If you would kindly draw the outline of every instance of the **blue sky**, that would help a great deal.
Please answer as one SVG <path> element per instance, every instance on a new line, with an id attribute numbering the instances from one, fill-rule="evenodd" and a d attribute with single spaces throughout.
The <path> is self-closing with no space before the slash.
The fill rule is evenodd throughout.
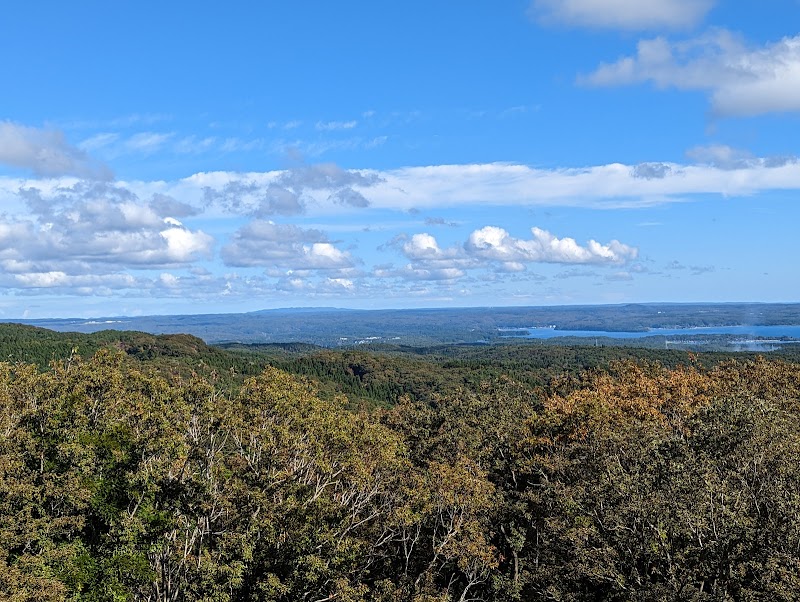
<path id="1" fill-rule="evenodd" d="M 228 312 L 295 306 L 331 306 L 360 308 L 699 301 L 799 301 L 800 277 L 796 256 L 800 182 L 800 3 L 796 0 L 542 0 L 501 2 L 319 2 L 36 2 L 4 7 L 0 26 L 0 275 L 0 314 L 2 318 Z"/>

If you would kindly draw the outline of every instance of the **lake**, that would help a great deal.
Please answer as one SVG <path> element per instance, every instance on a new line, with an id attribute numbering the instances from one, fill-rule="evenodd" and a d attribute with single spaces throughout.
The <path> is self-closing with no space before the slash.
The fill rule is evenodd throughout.
<path id="1" fill-rule="evenodd" d="M 673 336 L 724 335 L 763 339 L 778 339 L 786 337 L 800 339 L 800 325 L 783 325 L 763 326 L 742 325 L 738 326 L 710 327 L 701 327 L 666 329 L 654 329 L 639 332 L 621 331 L 565 330 L 554 328 L 504 328 L 498 329 L 503 333 L 515 332 L 520 334 L 503 334 L 504 337 L 522 338 L 545 339 L 560 337 L 581 337 L 590 338 L 605 337 L 623 339 L 632 339 L 656 336 Z"/>

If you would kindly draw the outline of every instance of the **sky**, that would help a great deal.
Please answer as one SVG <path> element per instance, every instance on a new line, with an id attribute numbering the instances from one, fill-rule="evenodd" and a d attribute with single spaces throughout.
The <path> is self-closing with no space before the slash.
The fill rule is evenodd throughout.
<path id="1" fill-rule="evenodd" d="M 366 2 L 362 0 L 273 2 L 39 1 L 3 5 L 0 34 L 0 319 L 240 312 L 282 307 L 394 308 L 670 302 L 800 302 L 797 231 L 800 220 L 800 0 L 555 0 Z"/>

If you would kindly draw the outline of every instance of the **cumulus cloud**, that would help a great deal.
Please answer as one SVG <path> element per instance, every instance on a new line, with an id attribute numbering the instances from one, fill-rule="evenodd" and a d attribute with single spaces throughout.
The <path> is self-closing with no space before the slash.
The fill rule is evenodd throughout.
<path id="1" fill-rule="evenodd" d="M 676 88 L 682 90 L 700 90 L 708 93 L 713 112 L 721 116 L 746 116 L 777 112 L 800 112 L 800 36 L 790 37 L 755 48 L 749 47 L 736 36 L 725 30 L 716 30 L 697 38 L 676 42 L 660 37 L 639 41 L 635 55 L 622 58 L 613 63 L 600 65 L 593 73 L 579 78 L 579 82 L 596 86 L 614 86 L 650 82 L 658 88 Z"/>
<path id="2" fill-rule="evenodd" d="M 52 177 L 70 175 L 101 180 L 110 180 L 112 176 L 110 169 L 104 165 L 90 158 L 86 152 L 68 143 L 62 132 L 54 129 L 44 129 L 25 126 L 9 121 L 0 121 L 0 162 L 15 167 L 30 170 L 39 176 Z"/>
<path id="3" fill-rule="evenodd" d="M 456 251 L 451 249 L 446 253 L 440 249 L 437 241 L 432 235 L 425 233 L 419 233 L 414 235 L 403 243 L 402 249 L 404 254 L 412 260 L 422 260 L 443 259 L 447 257 L 452 257 L 456 255 Z"/>
<path id="4" fill-rule="evenodd" d="M 20 287 L 60 289 L 71 288 L 86 290 L 113 287 L 124 288 L 133 286 L 132 278 L 124 270 L 187 265 L 202 257 L 209 257 L 213 246 L 213 238 L 201 231 L 188 228 L 172 215 L 189 213 L 190 207 L 166 197 L 154 197 L 151 202 L 143 202 L 130 191 L 110 184 L 82 182 L 70 187 L 59 187 L 46 192 L 36 188 L 27 188 L 19 191 L 19 196 L 27 204 L 29 215 L 0 218 L 0 265 L 6 276 L 12 277 L 14 286 Z"/>
<path id="5" fill-rule="evenodd" d="M 159 215 L 166 217 L 181 218 L 196 215 L 201 211 L 197 208 L 167 195 L 155 193 L 150 202 L 150 207 Z"/>
<path id="6" fill-rule="evenodd" d="M 604 245 L 592 239 L 583 247 L 571 238 L 558 238 L 547 231 L 535 227 L 531 229 L 533 237 L 529 239 L 518 239 L 513 237 L 504 229 L 493 226 L 487 226 L 472 233 L 465 246 L 468 253 L 474 256 L 500 262 L 534 262 L 580 264 L 601 264 L 606 263 L 621 264 L 633 259 L 638 255 L 637 249 L 614 240 Z"/>
<path id="7" fill-rule="evenodd" d="M 166 241 L 166 248 L 156 248 L 147 250 L 142 253 L 145 262 L 163 265 L 169 265 L 187 263 L 200 256 L 208 256 L 214 239 L 203 232 L 190 230 L 177 220 L 167 218 L 164 220 L 166 227 L 158 232 L 162 239 Z"/>
<path id="8" fill-rule="evenodd" d="M 403 234 L 396 236 L 381 248 L 394 248 L 411 262 L 399 269 L 391 265 L 380 266 L 375 268 L 374 275 L 380 278 L 398 278 L 415 281 L 446 281 L 458 279 L 465 275 L 464 269 L 477 267 L 476 262 L 467 256 L 462 246 L 454 246 L 442 250 L 434 236 L 427 233 L 418 233 L 411 236 Z"/>
<path id="9" fill-rule="evenodd" d="M 628 30 L 679 29 L 694 26 L 701 21 L 714 4 L 714 0 L 533 0 L 530 13 L 546 23 L 562 23 L 576 26 L 594 28 L 608 28 Z"/>
<path id="10" fill-rule="evenodd" d="M 572 238 L 558 238 L 544 230 L 533 227 L 531 239 L 520 239 L 512 237 L 506 230 L 495 226 L 487 226 L 472 232 L 464 244 L 443 249 L 434 236 L 426 233 L 395 237 L 388 245 L 401 251 L 410 263 L 400 270 L 387 265 L 376 270 L 375 275 L 379 277 L 398 277 L 410 280 L 453 280 L 463 277 L 467 270 L 489 269 L 493 272 L 519 273 L 526 270 L 526 265 L 533 263 L 548 263 L 598 265 L 605 264 L 618 265 L 625 264 L 636 258 L 639 250 L 615 240 L 603 245 L 592 239 L 582 247 Z"/>
<path id="11" fill-rule="evenodd" d="M 352 292 L 355 290 L 355 284 L 351 279 L 343 278 L 327 278 L 323 283 L 321 289 L 328 292 L 343 292 L 341 291 Z"/>
<path id="12" fill-rule="evenodd" d="M 272 215 L 296 215 L 304 212 L 308 202 L 324 199 L 330 204 L 364 208 L 369 206 L 370 202 L 358 188 L 363 189 L 375 186 L 384 180 L 377 173 L 346 170 L 332 163 L 305 165 L 283 171 L 248 176 L 232 175 L 221 185 L 207 185 L 203 187 L 204 201 L 209 204 L 217 204 L 227 211 L 265 219 Z"/>
<path id="13" fill-rule="evenodd" d="M 254 213 L 255 217 L 265 217 L 271 215 L 284 215 L 284 216 L 301 214 L 305 209 L 305 205 L 300 193 L 279 185 L 270 184 L 266 189 L 260 202 Z"/>
<path id="14" fill-rule="evenodd" d="M 417 233 L 410 237 L 402 237 L 396 240 L 395 246 L 400 249 L 403 255 L 412 262 L 411 267 L 415 269 L 422 269 L 431 275 L 433 279 L 449 279 L 461 274 L 461 270 L 478 267 L 476 260 L 468 255 L 462 245 L 452 246 L 444 249 L 440 247 L 435 237 L 427 233 Z"/>
<path id="15" fill-rule="evenodd" d="M 238 267 L 252 267 L 257 266 L 285 268 L 291 270 L 339 270 L 351 268 L 355 263 L 349 252 L 340 250 L 329 241 L 323 232 L 313 229 L 304 229 L 294 225 L 280 224 L 262 220 L 255 220 L 238 230 L 233 236 L 231 242 L 222 249 L 222 257 L 227 265 Z"/>

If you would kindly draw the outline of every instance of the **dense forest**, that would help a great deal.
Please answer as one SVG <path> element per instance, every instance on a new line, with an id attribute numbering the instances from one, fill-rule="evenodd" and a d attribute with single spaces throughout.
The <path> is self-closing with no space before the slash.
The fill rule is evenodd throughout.
<path id="1" fill-rule="evenodd" d="M 30 327 L 2 326 L 0 334 L 0 482 L 0 598 L 16 601 L 231 601 L 444 602 L 534 600 L 797 600 L 800 577 L 800 366 L 791 355 L 706 354 L 626 348 L 550 347 L 517 345 L 326 350 L 307 345 L 215 348 L 187 335 L 154 336 L 137 333 L 58 334 Z"/>

